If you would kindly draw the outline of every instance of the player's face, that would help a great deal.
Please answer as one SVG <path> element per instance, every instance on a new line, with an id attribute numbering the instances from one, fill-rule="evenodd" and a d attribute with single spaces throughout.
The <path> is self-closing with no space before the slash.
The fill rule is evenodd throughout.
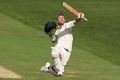
<path id="1" fill-rule="evenodd" d="M 57 21 L 59 25 L 63 25 L 65 22 L 65 17 L 63 15 L 59 15 L 61 16 L 58 16 L 58 20 Z"/>

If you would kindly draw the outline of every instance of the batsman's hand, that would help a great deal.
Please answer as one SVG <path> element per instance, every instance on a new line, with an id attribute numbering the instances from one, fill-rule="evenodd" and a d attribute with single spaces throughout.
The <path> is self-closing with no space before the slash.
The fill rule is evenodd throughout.
<path id="1" fill-rule="evenodd" d="M 84 13 L 80 12 L 78 15 L 79 20 L 80 18 L 85 20 L 86 22 L 87 20 L 85 17 Z"/>
<path id="2" fill-rule="evenodd" d="M 81 12 L 78 14 L 78 18 L 84 18 L 84 13 Z"/>

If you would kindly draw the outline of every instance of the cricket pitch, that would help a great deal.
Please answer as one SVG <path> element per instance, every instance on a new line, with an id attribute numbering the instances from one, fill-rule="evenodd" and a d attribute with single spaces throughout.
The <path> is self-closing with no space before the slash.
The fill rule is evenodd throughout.
<path id="1" fill-rule="evenodd" d="M 0 78 L 20 78 L 22 77 L 18 74 L 17 74 L 14 72 L 5 68 L 1 66 L 0 67 Z"/>

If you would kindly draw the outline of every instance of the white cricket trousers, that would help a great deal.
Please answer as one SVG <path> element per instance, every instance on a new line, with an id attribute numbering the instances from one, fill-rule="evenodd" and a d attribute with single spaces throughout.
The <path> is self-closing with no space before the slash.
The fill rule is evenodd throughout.
<path id="1" fill-rule="evenodd" d="M 64 72 L 64 67 L 67 63 L 70 57 L 71 53 L 67 51 L 62 47 L 54 46 L 56 47 L 51 47 L 51 54 L 54 59 L 54 62 L 57 69 L 59 69 L 59 70 L 58 74 L 59 72 L 62 73 Z"/>

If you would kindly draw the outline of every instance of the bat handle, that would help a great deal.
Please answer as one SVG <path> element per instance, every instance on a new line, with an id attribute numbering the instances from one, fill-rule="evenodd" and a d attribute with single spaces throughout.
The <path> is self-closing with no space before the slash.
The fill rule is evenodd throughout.
<path id="1" fill-rule="evenodd" d="M 83 19 L 86 21 L 87 21 L 87 18 L 84 17 Z"/>

